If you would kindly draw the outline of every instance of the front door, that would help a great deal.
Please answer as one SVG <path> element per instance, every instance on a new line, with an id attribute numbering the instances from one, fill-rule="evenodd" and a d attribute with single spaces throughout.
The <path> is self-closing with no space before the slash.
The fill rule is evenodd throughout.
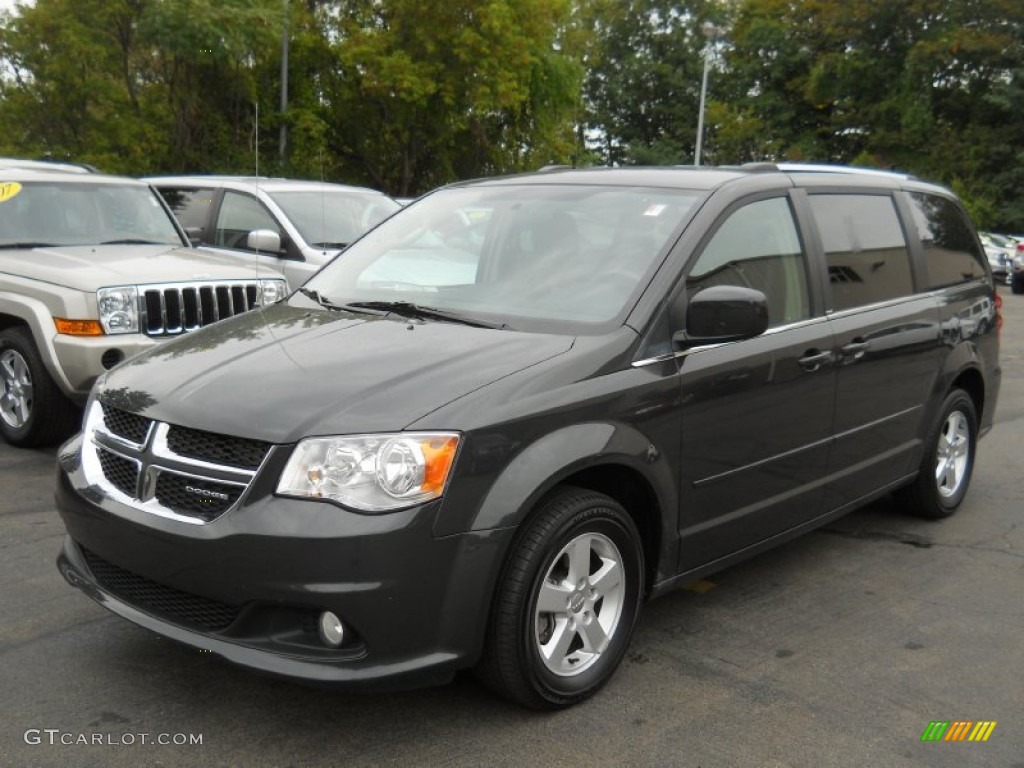
<path id="1" fill-rule="evenodd" d="M 739 285 L 763 291 L 769 303 L 769 331 L 756 338 L 698 350 L 685 356 L 680 367 L 682 406 L 680 517 L 680 571 L 694 569 L 815 518 L 822 511 L 823 481 L 827 473 L 835 387 L 832 333 L 824 317 L 813 311 L 807 258 L 787 195 L 748 202 L 727 214 L 689 272 L 685 288 L 690 296 L 708 285 Z"/>

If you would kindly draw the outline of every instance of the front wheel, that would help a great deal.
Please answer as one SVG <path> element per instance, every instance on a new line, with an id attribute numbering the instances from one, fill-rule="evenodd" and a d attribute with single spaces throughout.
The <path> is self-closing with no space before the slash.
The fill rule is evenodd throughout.
<path id="1" fill-rule="evenodd" d="M 521 534 L 500 582 L 493 607 L 483 658 L 477 669 L 478 678 L 499 694 L 535 709 L 554 709 L 570 706 L 592 695 L 610 679 L 626 651 L 639 611 L 643 577 L 643 552 L 637 528 L 623 507 L 605 494 L 566 487 L 549 497 Z"/>
<path id="2" fill-rule="evenodd" d="M 941 519 L 954 513 L 964 498 L 972 475 L 977 438 L 977 416 L 973 401 L 967 393 L 955 388 L 944 401 L 936 424 L 927 439 L 925 452 L 916 481 L 897 492 L 897 499 L 916 515 L 930 519 Z"/>
<path id="3" fill-rule="evenodd" d="M 59 442 L 72 434 L 79 418 L 78 410 L 60 391 L 49 375 L 27 329 L 16 327 L 0 331 L 0 433 L 10 444 L 22 447 L 46 446 Z"/>

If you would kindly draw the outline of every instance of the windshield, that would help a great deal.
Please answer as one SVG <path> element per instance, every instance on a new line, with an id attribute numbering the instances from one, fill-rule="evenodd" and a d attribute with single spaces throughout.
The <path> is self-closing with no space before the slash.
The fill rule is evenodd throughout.
<path id="1" fill-rule="evenodd" d="M 607 186 L 510 184 L 447 189 L 431 194 L 395 215 L 314 276 L 306 286 L 334 305 L 389 302 L 407 302 L 522 328 L 559 324 L 605 324 L 620 315 L 650 277 L 673 234 L 678 234 L 682 221 L 702 193 L 684 190 Z"/>
<path id="2" fill-rule="evenodd" d="M 177 246 L 184 245 L 172 220 L 154 191 L 144 185 L 73 182 L 4 182 L 0 178 L 0 184 L 15 193 L 3 195 L 0 201 L 0 247 L 40 245 L 59 246 L 92 245 L 115 242 L 163 244 Z"/>
<path id="3" fill-rule="evenodd" d="M 382 194 L 367 191 L 331 189 L 325 188 L 299 191 L 278 191 L 268 192 L 293 224 L 305 242 L 315 247 L 328 248 L 342 248 L 400 208 L 399 204 Z"/>

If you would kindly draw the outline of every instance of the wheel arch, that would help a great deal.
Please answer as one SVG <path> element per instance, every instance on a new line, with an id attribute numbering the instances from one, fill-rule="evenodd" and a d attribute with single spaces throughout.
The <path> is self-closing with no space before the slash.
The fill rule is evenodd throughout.
<path id="1" fill-rule="evenodd" d="M 570 486 L 603 493 L 622 505 L 635 523 L 641 538 L 645 563 L 645 592 L 676 565 L 677 550 L 673 543 L 677 494 L 667 456 L 636 428 L 620 423 L 589 423 L 567 427 L 546 435 L 523 450 L 508 464 L 494 483 L 471 521 L 467 521 L 466 529 L 523 528 L 538 511 L 547 497 L 560 487 Z M 499 575 L 517 543 L 515 535 L 494 572 Z"/>

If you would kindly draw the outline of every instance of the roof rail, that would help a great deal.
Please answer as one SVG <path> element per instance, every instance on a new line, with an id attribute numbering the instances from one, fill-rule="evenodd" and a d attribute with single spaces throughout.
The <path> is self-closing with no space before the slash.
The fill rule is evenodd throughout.
<path id="1" fill-rule="evenodd" d="M 905 180 L 916 179 L 912 174 L 899 171 L 853 166 L 807 163 L 778 163 L 777 169 L 784 172 L 829 173 L 875 176 L 894 178 Z"/>

